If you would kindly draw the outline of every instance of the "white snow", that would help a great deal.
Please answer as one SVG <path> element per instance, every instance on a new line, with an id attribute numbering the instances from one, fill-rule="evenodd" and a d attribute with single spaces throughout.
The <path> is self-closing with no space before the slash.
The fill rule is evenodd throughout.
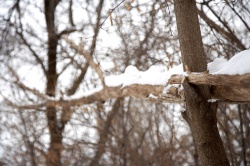
<path id="1" fill-rule="evenodd" d="M 157 99 L 159 98 L 153 94 L 150 94 L 148 97 L 148 98 Z"/>
<path id="2" fill-rule="evenodd" d="M 150 67 L 147 71 L 139 71 L 136 67 L 131 65 L 126 68 L 124 73 L 119 75 L 113 76 L 106 76 L 105 78 L 105 82 L 107 86 L 118 86 L 123 85 L 121 86 L 126 86 L 134 84 L 141 84 L 160 85 L 165 85 L 172 74 L 181 74 L 185 75 L 185 72 L 184 74 L 182 64 L 179 65 L 174 67 L 169 70 L 166 69 L 166 66 L 160 65 L 154 65 Z"/>
<path id="3" fill-rule="evenodd" d="M 116 86 L 120 86 L 125 87 L 134 84 L 138 84 L 161 85 L 166 85 L 171 75 L 175 74 L 179 74 L 184 76 L 188 76 L 187 72 L 183 72 L 183 65 L 181 64 L 174 67 L 169 70 L 167 70 L 166 66 L 162 65 L 155 65 L 151 66 L 148 70 L 144 71 L 139 71 L 136 67 L 131 65 L 126 68 L 124 73 L 117 75 L 106 76 L 105 81 L 106 85 L 112 87 Z M 208 64 L 207 68 L 210 74 L 221 74 L 234 75 L 238 74 L 242 75 L 243 74 L 250 73 L 250 50 L 246 50 L 239 53 L 234 56 L 228 61 L 222 58 L 217 58 L 212 62 Z M 91 91 L 87 92 L 84 96 L 90 95 L 98 91 L 102 90 L 102 86 Z M 174 85 L 169 85 L 165 87 L 164 91 L 168 91 L 169 87 Z M 183 88 L 179 85 L 175 85 L 179 88 Z M 209 100 L 209 102 L 215 102 L 215 100 Z M 155 98 L 152 94 L 150 97 Z M 194 74 L 196 73 L 191 73 Z"/>
<path id="4" fill-rule="evenodd" d="M 216 74 L 235 75 L 242 75 L 248 73 L 250 73 L 250 48 L 249 50 L 245 50 L 240 52 L 235 55 L 228 61 L 222 58 L 217 58 L 212 62 L 208 64 L 209 75 L 210 74 Z"/>
<path id="5" fill-rule="evenodd" d="M 209 73 L 213 73 L 219 71 L 227 62 L 227 60 L 223 58 L 217 58 L 212 62 L 208 63 L 207 68 L 209 71 Z"/>
<path id="6" fill-rule="evenodd" d="M 208 102 L 211 103 L 217 102 L 217 99 L 209 99 Z"/>

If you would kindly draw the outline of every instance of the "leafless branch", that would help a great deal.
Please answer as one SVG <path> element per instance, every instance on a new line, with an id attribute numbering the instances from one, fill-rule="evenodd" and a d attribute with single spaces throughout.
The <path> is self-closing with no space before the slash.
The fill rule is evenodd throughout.
<path id="1" fill-rule="evenodd" d="M 106 21 L 110 16 L 122 3 L 126 1 L 127 0 L 122 0 L 119 4 L 112 9 L 110 9 L 110 10 L 107 17 L 106 17 L 100 25 L 100 29 Z"/>
<path id="2" fill-rule="evenodd" d="M 8 105 L 18 109 L 38 109 L 44 107 L 56 107 L 54 106 L 63 107 L 71 107 L 78 106 L 86 104 L 90 104 L 99 101 L 105 101 L 112 98 L 116 98 L 128 96 L 140 98 L 149 99 L 150 94 L 152 94 L 156 96 L 158 96 L 163 92 L 164 88 L 164 87 L 160 85 L 156 86 L 150 85 L 144 85 L 134 84 L 136 85 L 132 85 L 122 88 L 120 87 L 122 86 L 114 87 L 107 87 L 96 92 L 90 95 L 81 97 L 81 98 L 65 100 L 61 99 L 54 99 L 48 98 L 41 103 L 40 104 L 22 105 L 18 105 L 6 98 L 5 99 L 5 100 Z M 177 98 L 176 96 L 172 96 L 172 98 Z M 163 97 L 159 99 L 163 101 Z"/>
<path id="3" fill-rule="evenodd" d="M 249 87 L 250 74 L 240 75 L 214 75 L 206 73 L 190 73 L 187 77 L 189 83 L 195 84 L 197 85 L 201 84 L 206 85 L 217 85 L 230 86 L 234 86 Z M 170 79 L 168 80 L 168 84 L 180 84 L 184 83 L 182 81 L 185 76 L 181 75 L 172 75 Z"/>
<path id="4" fill-rule="evenodd" d="M 233 32 L 227 24 L 223 21 L 221 19 L 208 4 L 208 7 L 220 21 L 224 26 L 227 30 L 227 31 L 221 27 L 208 17 L 204 12 L 204 11 L 198 9 L 198 11 L 197 9 L 199 15 L 210 27 L 214 29 L 219 33 L 220 33 L 225 36 L 225 38 L 231 42 L 236 44 L 239 49 L 243 50 L 247 49 L 246 48 Z"/>
<path id="5" fill-rule="evenodd" d="M 104 76 L 102 70 L 100 69 L 98 64 L 94 62 L 91 56 L 86 52 L 84 50 L 81 46 L 77 45 L 71 40 L 66 36 L 65 35 L 61 37 L 70 45 L 70 47 L 78 52 L 79 52 L 79 54 L 83 55 L 87 61 L 88 64 L 95 70 L 99 77 L 104 87 L 105 85 Z"/>
<path id="6" fill-rule="evenodd" d="M 36 96 L 42 99 L 47 99 L 47 96 L 40 92 L 36 89 L 33 89 L 29 87 L 20 81 L 19 77 L 15 71 L 10 67 L 8 67 L 9 70 L 13 77 L 15 78 L 14 83 L 22 89 L 26 91 L 30 92 Z"/>
<path id="7" fill-rule="evenodd" d="M 194 74 L 190 73 L 187 78 L 188 82 L 193 84 L 200 85 L 212 85 L 210 90 L 212 95 L 214 99 L 220 99 L 220 100 L 229 102 L 230 100 L 232 103 L 239 102 L 249 102 L 250 100 L 250 85 L 249 87 L 250 74 L 240 75 L 213 75 L 205 73 L 198 73 Z M 168 84 L 182 84 L 184 76 L 180 75 L 174 75 L 168 80 Z"/>

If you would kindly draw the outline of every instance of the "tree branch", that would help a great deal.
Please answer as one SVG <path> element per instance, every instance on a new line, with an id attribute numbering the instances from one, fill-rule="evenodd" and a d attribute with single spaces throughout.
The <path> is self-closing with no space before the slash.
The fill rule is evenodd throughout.
<path id="1" fill-rule="evenodd" d="M 66 100 L 60 99 L 59 100 L 48 97 L 45 101 L 44 99 L 41 103 L 32 104 L 28 105 L 19 105 L 15 103 L 4 97 L 5 102 L 10 106 L 14 108 L 21 109 L 38 109 L 44 107 L 71 107 L 78 106 L 86 104 L 89 104 L 100 101 L 105 101 L 112 98 L 116 98 L 125 97 L 127 96 L 139 98 L 146 99 L 153 102 L 176 102 L 180 103 L 184 102 L 184 99 L 183 94 L 179 93 L 178 95 L 174 95 L 167 92 L 167 94 L 163 94 L 164 88 L 164 86 L 160 85 L 145 85 L 135 84 L 133 85 L 127 86 L 123 88 L 120 87 L 122 86 L 112 87 L 107 87 L 87 96 L 85 96 L 75 99 L 70 99 Z"/>
<path id="2" fill-rule="evenodd" d="M 222 24 L 224 23 L 224 26 L 226 26 L 228 30 L 229 31 L 227 31 L 218 25 L 205 14 L 204 11 L 198 9 L 198 11 L 197 9 L 199 15 L 208 25 L 209 26 L 215 30 L 219 33 L 221 34 L 229 41 L 236 44 L 239 49 L 243 50 L 247 49 L 246 48 L 242 43 L 234 34 L 230 28 L 221 20 L 219 20 L 223 23 Z M 216 14 L 211 8 L 210 10 L 215 14 Z M 216 15 L 218 19 L 219 16 Z"/>
<path id="3" fill-rule="evenodd" d="M 198 85 L 212 85 L 231 86 L 237 86 L 246 87 L 250 87 L 249 83 L 250 79 L 250 74 L 240 75 L 214 75 L 206 73 L 190 73 L 187 77 L 189 83 L 190 83 Z M 168 84 L 182 84 L 182 80 L 183 80 L 185 76 L 181 75 L 172 75 L 168 81 Z"/>
<path id="4" fill-rule="evenodd" d="M 183 91 L 178 89 L 179 88 L 174 89 L 170 88 L 165 94 L 163 85 L 147 85 L 136 84 L 128 86 L 122 88 L 121 86 L 111 87 L 107 87 L 96 92 L 92 94 L 75 99 L 70 99 L 66 100 L 60 99 L 61 100 L 53 99 L 48 97 L 40 96 L 40 93 L 32 93 L 43 99 L 42 103 L 27 105 L 19 105 L 5 98 L 4 99 L 9 106 L 19 109 L 38 109 L 44 107 L 50 107 L 54 106 L 63 107 L 71 107 L 78 106 L 86 104 L 90 104 L 99 101 L 105 101 L 112 98 L 126 97 L 127 96 L 145 99 L 149 101 L 158 103 L 162 102 L 177 103 L 182 103 L 185 101 Z M 187 77 L 187 81 L 190 83 L 200 85 L 212 85 L 211 89 L 212 98 L 219 99 L 218 102 L 235 103 L 250 102 L 250 87 L 249 82 L 250 78 L 250 74 L 240 75 L 213 75 L 205 73 L 190 73 Z M 181 75 L 172 75 L 167 84 L 182 84 L 185 76 Z M 32 92 L 35 91 L 27 89 Z"/>
<path id="5" fill-rule="evenodd" d="M 43 71 L 46 76 L 46 67 L 45 67 L 43 62 L 41 58 L 39 56 L 35 51 L 24 37 L 23 35 L 23 31 L 22 28 L 20 33 L 17 29 L 16 31 L 17 33 L 21 38 L 23 42 L 27 47 L 30 51 L 38 63 L 39 64 L 40 64 Z"/>
<path id="6" fill-rule="evenodd" d="M 61 37 L 69 44 L 71 48 L 75 50 L 80 54 L 84 56 L 87 61 L 88 64 L 95 70 L 99 77 L 104 87 L 105 85 L 105 83 L 103 73 L 101 69 L 99 68 L 98 64 L 93 61 L 91 55 L 84 51 L 84 50 L 82 46 L 77 45 L 71 40 L 66 36 L 64 35 Z"/>
<path id="7" fill-rule="evenodd" d="M 18 74 L 10 67 L 8 67 L 9 70 L 13 77 L 15 78 L 14 83 L 15 84 L 21 88 L 22 89 L 26 91 L 30 92 L 34 95 L 40 98 L 45 99 L 47 98 L 47 96 L 40 92 L 36 89 L 33 89 L 29 87 L 20 81 Z"/>
<path id="8" fill-rule="evenodd" d="M 249 86 L 250 78 L 250 74 L 240 75 L 213 75 L 205 73 L 190 73 L 187 78 L 188 82 L 193 84 L 200 85 L 212 85 L 210 89 L 211 94 L 213 99 L 218 99 L 222 100 L 221 102 L 237 103 L 238 102 L 250 102 L 250 84 Z M 182 75 L 172 75 L 170 79 L 168 80 L 168 84 L 182 84 L 183 82 L 184 76 Z"/>

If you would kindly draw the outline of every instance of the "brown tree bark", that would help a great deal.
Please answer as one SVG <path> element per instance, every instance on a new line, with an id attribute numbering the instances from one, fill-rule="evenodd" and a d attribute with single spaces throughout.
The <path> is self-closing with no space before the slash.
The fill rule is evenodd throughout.
<path id="1" fill-rule="evenodd" d="M 195 85 L 189 84 L 186 79 L 183 84 L 185 90 L 186 110 L 183 114 L 183 118 L 187 121 L 191 130 L 200 163 L 205 166 L 218 166 L 229 165 L 219 133 L 217 126 L 216 114 L 217 108 L 217 104 L 207 102 L 210 97 L 209 86 L 203 85 Z M 186 68 L 192 72 L 201 72 L 206 70 L 206 57 L 204 53 L 200 29 L 199 24 L 197 11 L 196 4 L 195 0 L 174 0 L 174 8 L 176 16 L 178 32 L 183 63 L 185 70 Z"/>
<path id="2" fill-rule="evenodd" d="M 168 84 L 182 84 L 185 77 L 187 78 L 188 82 L 197 85 L 210 85 L 210 91 L 212 98 L 221 100 L 219 101 L 221 102 L 238 103 L 249 102 L 250 100 L 250 87 L 249 82 L 250 78 L 250 74 L 240 75 L 214 75 L 202 72 L 203 73 L 199 73 L 195 72 L 196 73 L 189 73 L 187 77 L 182 75 L 172 75 L 170 79 L 168 80 Z"/>
<path id="3" fill-rule="evenodd" d="M 55 97 L 57 80 L 57 73 L 56 69 L 57 59 L 57 53 L 58 37 L 56 32 L 55 21 L 55 11 L 57 6 L 59 2 L 59 0 L 44 0 L 45 16 L 47 28 L 48 38 L 48 54 L 47 52 L 48 59 L 47 64 L 48 68 L 46 73 L 47 81 L 46 93 L 48 96 Z M 46 111 L 47 119 L 50 135 L 50 142 L 48 154 L 47 159 L 47 165 L 50 166 L 57 166 L 61 165 L 60 158 L 61 160 L 62 142 L 62 134 L 63 128 L 59 125 L 56 114 L 56 107 L 54 106 L 49 106 Z"/>

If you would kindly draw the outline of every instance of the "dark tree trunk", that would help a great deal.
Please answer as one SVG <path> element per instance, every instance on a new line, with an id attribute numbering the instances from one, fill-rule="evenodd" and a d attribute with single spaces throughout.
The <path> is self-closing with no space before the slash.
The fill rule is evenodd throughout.
<path id="1" fill-rule="evenodd" d="M 186 80 L 183 85 L 185 89 L 186 110 L 183 114 L 184 119 L 187 121 L 191 130 L 194 141 L 195 146 L 197 150 L 199 160 L 202 166 L 220 166 L 229 165 L 225 152 L 222 141 L 220 137 L 217 125 L 216 115 L 217 105 L 216 103 L 209 103 L 208 100 L 210 97 L 210 91 L 209 86 L 205 86 L 189 84 Z M 206 70 L 206 55 L 205 57 L 202 41 L 197 12 L 196 4 L 195 0 L 175 0 L 174 3 L 178 31 L 181 51 L 182 55 L 182 61 L 185 69 L 187 69 L 192 72 L 202 72 Z"/>
<path id="2" fill-rule="evenodd" d="M 47 52 L 48 60 L 47 64 L 48 68 L 46 73 L 47 81 L 46 94 L 52 97 L 55 97 L 57 81 L 57 73 L 56 69 L 57 59 L 57 53 L 58 37 L 56 32 L 55 21 L 55 14 L 56 6 L 58 5 L 59 1 L 60 0 L 44 0 L 45 14 L 47 28 L 48 38 L 48 54 Z M 48 126 L 50 134 L 50 144 L 47 159 L 47 165 L 50 166 L 59 166 L 61 165 L 60 158 L 61 160 L 62 142 L 62 136 L 63 128 L 59 125 L 56 114 L 56 107 L 52 106 L 48 107 L 46 111 L 47 115 Z"/>

